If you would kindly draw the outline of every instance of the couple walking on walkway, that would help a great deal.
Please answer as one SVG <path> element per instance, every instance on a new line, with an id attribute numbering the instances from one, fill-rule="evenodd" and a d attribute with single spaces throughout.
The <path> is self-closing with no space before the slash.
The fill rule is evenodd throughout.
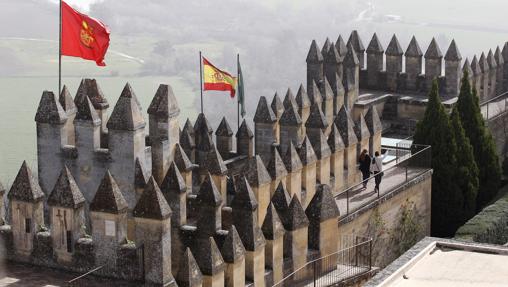
<path id="1" fill-rule="evenodd" d="M 382 163 L 384 158 L 387 154 L 381 155 L 377 150 L 372 158 L 365 148 L 360 155 L 359 160 L 359 168 L 362 173 L 362 178 L 363 188 L 366 188 L 369 177 L 374 173 L 375 179 L 375 192 L 379 191 L 379 187 L 383 174 L 383 168 Z"/>

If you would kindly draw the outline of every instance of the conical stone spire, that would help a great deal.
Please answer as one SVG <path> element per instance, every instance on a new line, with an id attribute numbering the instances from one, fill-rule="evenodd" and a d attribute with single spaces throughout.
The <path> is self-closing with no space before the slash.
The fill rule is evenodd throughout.
<path id="1" fill-rule="evenodd" d="M 66 166 L 62 170 L 51 193 L 48 198 L 48 205 L 74 209 L 84 205 L 85 201 L 86 201 L 78 187 L 72 175 Z"/>
<path id="2" fill-rule="evenodd" d="M 183 172 L 185 171 L 189 171 L 194 168 L 194 166 L 183 149 L 181 145 L 179 143 L 175 144 L 174 155 L 174 161 L 179 170 Z"/>
<path id="3" fill-rule="evenodd" d="M 244 258 L 245 254 L 245 248 L 237 231 L 233 224 L 228 231 L 228 233 L 221 248 L 221 254 L 225 262 L 230 263 L 234 263 Z"/>
<path id="4" fill-rule="evenodd" d="M 419 57 L 423 56 L 423 54 L 419 44 L 418 43 L 415 37 L 416 36 L 413 36 L 406 50 L 405 55 L 407 57 Z"/>
<path id="5" fill-rule="evenodd" d="M 276 145 L 272 145 L 271 148 L 271 158 L 269 164 L 268 163 L 267 169 L 272 179 L 274 179 L 286 176 L 288 173 L 285 166 L 283 161 L 279 153 L 278 149 Z"/>
<path id="6" fill-rule="evenodd" d="M 218 207 L 222 204 L 222 200 L 221 195 L 216 186 L 210 174 L 206 175 L 204 180 L 201 184 L 198 194 L 196 198 L 196 203 L 200 206 L 207 206 Z"/>
<path id="7" fill-rule="evenodd" d="M 494 56 L 494 55 L 491 49 L 490 49 L 487 56 L 487 62 L 489 66 L 490 69 L 495 69 L 497 68 L 497 64 L 495 59 Z"/>
<path id="8" fill-rule="evenodd" d="M 245 165 L 241 173 L 246 177 L 248 181 L 251 186 L 258 187 L 271 181 L 271 177 L 261 159 L 259 155 L 257 155 L 249 159 Z"/>
<path id="9" fill-rule="evenodd" d="M 161 84 L 158 89 L 147 111 L 149 115 L 153 115 L 161 119 L 165 119 L 178 116 L 180 113 L 180 109 L 177 103 L 176 98 L 172 89 L 170 85 Z"/>
<path id="10" fill-rule="evenodd" d="M 116 182 L 108 170 L 103 178 L 95 195 L 90 205 L 90 211 L 102 212 L 106 213 L 117 214 L 121 213 L 127 210 L 128 205 L 119 188 Z"/>
<path id="11" fill-rule="evenodd" d="M 144 163 L 143 165 L 137 156 L 135 163 L 135 170 L 134 175 L 135 187 L 138 188 L 144 189 L 145 188 L 149 178 L 145 168 Z"/>
<path id="12" fill-rule="evenodd" d="M 488 72 L 489 70 L 489 65 L 486 57 L 483 51 L 478 62 L 479 65 L 482 72 Z"/>
<path id="13" fill-rule="evenodd" d="M 499 46 L 497 46 L 495 52 L 494 57 L 498 65 L 499 66 L 503 65 L 505 61 L 504 60 L 502 53 Z"/>
<path id="14" fill-rule="evenodd" d="M 75 100 L 75 104 L 77 109 L 77 113 L 75 117 L 75 121 L 79 121 L 90 122 L 95 126 L 100 125 L 101 121 L 88 96 L 84 95 L 83 97 L 76 97 Z"/>
<path id="15" fill-rule="evenodd" d="M 353 30 L 348 40 L 347 45 L 352 45 L 356 53 L 357 52 L 361 52 L 365 51 L 365 49 L 362 41 L 359 35 L 357 30 Z"/>
<path id="16" fill-rule="evenodd" d="M 142 128 L 144 128 L 146 124 L 143 117 L 142 112 L 137 102 L 138 102 L 136 96 L 129 83 L 127 83 L 124 88 L 120 96 L 107 123 L 107 128 L 113 130 L 118 130 L 133 131 Z"/>
<path id="17" fill-rule="evenodd" d="M 231 208 L 236 209 L 254 211 L 258 208 L 258 203 L 250 185 L 247 180 L 246 176 L 242 176 L 237 184 L 235 196 L 231 203 Z"/>
<path id="18" fill-rule="evenodd" d="M 466 58 L 464 62 L 464 64 L 462 70 L 465 74 L 466 71 L 470 77 L 473 75 L 473 71 L 472 70 L 471 65 L 468 58 Z"/>
<path id="19" fill-rule="evenodd" d="M 365 115 L 365 122 L 371 135 L 373 135 L 382 131 L 382 123 L 380 119 L 379 115 L 375 106 L 371 106 Z"/>
<path id="20" fill-rule="evenodd" d="M 471 68 L 473 72 L 474 77 L 475 76 L 479 75 L 482 71 L 478 60 L 475 54 L 471 62 Z"/>
<path id="21" fill-rule="evenodd" d="M 205 169 L 209 172 L 214 175 L 225 175 L 227 171 L 227 168 L 220 154 L 214 146 L 207 154 L 204 164 Z"/>
<path id="22" fill-rule="evenodd" d="M 308 219 L 314 224 L 318 224 L 332 218 L 338 217 L 340 214 L 339 209 L 331 191 L 329 185 L 319 185 L 314 196 L 307 207 L 305 212 Z"/>
<path id="23" fill-rule="evenodd" d="M 265 96 L 261 96 L 259 100 L 255 114 L 254 119 L 253 119 L 255 123 L 273 123 L 277 121 L 277 119 L 274 113 L 268 103 Z"/>
<path id="24" fill-rule="evenodd" d="M 177 194 L 186 193 L 186 186 L 185 181 L 182 176 L 178 168 L 174 162 L 172 162 L 169 167 L 169 168 L 161 185 L 160 188 L 163 194 L 167 194 L 172 193 Z M 168 203 L 173 203 L 168 200 Z"/>
<path id="25" fill-rule="evenodd" d="M 320 105 L 322 103 L 323 99 L 321 92 L 316 82 L 314 81 L 312 81 L 312 87 L 309 93 L 310 102 L 312 103 L 316 103 Z"/>
<path id="26" fill-rule="evenodd" d="M 433 38 L 425 54 L 425 59 L 439 59 L 443 57 L 442 53 L 435 39 L 436 38 Z"/>
<path id="27" fill-rule="evenodd" d="M 297 103 L 291 89 L 289 87 L 288 89 L 285 96 L 283 103 L 284 109 L 288 109 L 291 105 L 295 107 L 297 107 Z"/>
<path id="28" fill-rule="evenodd" d="M 384 53 L 384 49 L 378 38 L 376 33 L 374 33 L 372 38 L 367 48 L 367 53 L 377 54 L 381 54 Z"/>
<path id="29" fill-rule="evenodd" d="M 233 136 L 233 132 L 225 116 L 224 116 L 221 121 L 215 133 L 217 135 L 215 136 L 229 137 Z"/>
<path id="30" fill-rule="evenodd" d="M 337 50 L 342 59 L 343 58 L 344 58 L 347 53 L 347 47 L 341 35 L 339 35 L 337 40 L 335 44 Z"/>
<path id="31" fill-rule="evenodd" d="M 170 217 L 172 212 L 169 205 L 163 195 L 153 177 L 150 177 L 148 182 L 147 187 L 141 196 L 133 210 L 133 217 L 144 218 L 149 219 L 162 220 L 166 219 Z"/>
<path id="32" fill-rule="evenodd" d="M 290 141 L 288 148 L 283 158 L 283 161 L 287 171 L 289 172 L 293 172 L 301 170 L 303 166 L 300 159 L 295 147 L 292 141 Z"/>
<path id="33" fill-rule="evenodd" d="M 240 126 L 240 127 L 237 132 L 236 135 L 237 138 L 246 138 L 250 139 L 254 137 L 254 135 L 252 131 L 248 125 L 245 119 L 244 118 Z"/>
<path id="34" fill-rule="evenodd" d="M 284 106 L 280 98 L 276 92 L 271 103 L 271 106 L 272 110 L 279 120 L 282 115 L 282 114 L 284 111 Z"/>
<path id="35" fill-rule="evenodd" d="M 395 34 L 392 37 L 390 42 L 386 50 L 386 53 L 384 54 L 391 56 L 400 56 L 404 54 L 404 52 Z"/>
<path id="36" fill-rule="evenodd" d="M 335 45 L 330 45 L 330 47 L 327 53 L 326 55 L 325 53 L 325 62 L 333 64 L 337 64 L 342 62 L 342 59 L 340 54 Z"/>
<path id="37" fill-rule="evenodd" d="M 313 103 L 311 107 L 309 118 L 307 120 L 305 124 L 306 128 L 312 128 L 325 129 L 328 127 L 328 123 L 326 118 L 321 109 L 320 105 L 316 103 Z"/>
<path id="38" fill-rule="evenodd" d="M 26 161 L 23 161 L 22 165 L 15 179 L 10 188 L 8 195 L 9 200 L 16 200 L 24 202 L 30 202 L 34 203 L 44 199 L 44 194 L 41 189 L 36 178 L 33 175 L 31 170 L 27 165 Z"/>
<path id="39" fill-rule="evenodd" d="M 296 98 L 296 102 L 299 108 L 300 109 L 304 109 L 310 107 L 310 100 L 308 95 L 303 85 L 304 84 L 301 84 L 298 90 Z"/>
<path id="40" fill-rule="evenodd" d="M 327 37 L 324 44 L 323 45 L 321 52 L 322 56 L 323 56 L 327 55 L 329 50 L 330 50 L 331 46 L 332 46 L 330 41 L 328 37 Z"/>
<path id="41" fill-rule="evenodd" d="M 357 143 L 358 142 L 358 138 L 356 136 L 354 129 L 355 125 L 348 112 L 344 106 L 343 106 L 339 112 L 335 120 L 335 123 L 340 133 L 345 145 L 349 147 Z"/>
<path id="42" fill-rule="evenodd" d="M 342 150 L 346 147 L 343 141 L 339 131 L 335 123 L 332 123 L 332 128 L 327 141 L 328 144 L 332 153 Z"/>
<path id="43" fill-rule="evenodd" d="M 287 210 L 282 217 L 282 222 L 286 230 L 293 231 L 309 225 L 309 221 L 297 196 L 295 194 L 291 200 L 291 201 Z"/>
<path id="44" fill-rule="evenodd" d="M 303 165 L 308 165 L 317 162 L 317 157 L 314 151 L 311 143 L 308 137 L 306 135 L 305 137 L 299 149 L 298 148 L 298 153 L 301 161 Z"/>
<path id="45" fill-rule="evenodd" d="M 285 233 L 284 227 L 274 206 L 272 202 L 270 202 L 267 211 L 264 221 L 261 228 L 264 236 L 266 240 L 274 240 L 281 237 Z"/>
<path id="46" fill-rule="evenodd" d="M 193 251 L 196 255 L 197 260 L 196 261 L 203 275 L 212 276 L 224 270 L 225 266 L 224 261 L 215 241 L 213 237 L 209 237 L 208 239 L 199 241 L 199 246 L 194 246 Z"/>
<path id="47" fill-rule="evenodd" d="M 60 103 L 57 99 L 53 92 L 48 91 L 44 91 L 43 93 L 36 113 L 35 120 L 38 123 L 57 124 L 64 124 L 67 120 L 67 116 L 65 111 L 62 107 Z"/>
<path id="48" fill-rule="evenodd" d="M 315 40 L 313 40 L 310 47 L 306 60 L 307 63 L 312 63 L 321 62 L 323 61 L 323 57 L 321 52 Z"/>
<path id="49" fill-rule="evenodd" d="M 446 53 L 445 58 L 446 61 L 460 61 L 462 58 L 454 39 L 453 39 Z"/>
<path id="50" fill-rule="evenodd" d="M 290 197 L 282 182 L 280 182 L 271 198 L 271 202 L 277 211 L 278 215 L 282 218 L 289 207 L 290 199 Z"/>
<path id="51" fill-rule="evenodd" d="M 210 124 L 205 115 L 206 114 L 200 113 L 198 116 L 194 125 L 194 131 L 195 135 L 200 135 L 206 133 L 211 134 L 213 133 L 213 129 L 212 129 Z"/>
<path id="52" fill-rule="evenodd" d="M 183 130 L 182 128 L 182 132 L 183 132 L 187 131 L 193 138 L 194 136 L 194 128 L 189 118 L 187 118 L 186 122 L 185 122 Z"/>
<path id="53" fill-rule="evenodd" d="M 61 92 L 59 96 L 59 101 L 62 107 L 65 111 L 68 114 L 75 113 L 76 111 L 76 107 L 74 103 L 74 101 L 66 85 L 64 85 Z"/>
<path id="54" fill-rule="evenodd" d="M 202 284 L 203 277 L 198 265 L 190 249 L 187 247 L 180 261 L 178 272 L 175 279 L 179 287 L 194 287 L 201 286 Z"/>
<path id="55" fill-rule="evenodd" d="M 76 107 L 78 104 L 78 102 L 84 101 L 83 99 L 87 97 L 89 98 L 95 110 L 100 110 L 109 108 L 109 103 L 108 103 L 95 79 L 83 79 L 81 82 L 76 94 L 75 99 Z"/>
<path id="56" fill-rule="evenodd" d="M 360 63 L 357 55 L 353 47 L 349 43 L 348 45 L 348 51 L 346 54 L 344 61 L 344 65 L 347 67 L 355 67 L 359 65 Z"/>
<path id="57" fill-rule="evenodd" d="M 281 117 L 280 122 L 281 125 L 293 126 L 297 126 L 301 124 L 302 122 L 301 118 L 297 110 L 297 106 L 289 103 L 285 108 L 285 109 Z"/>

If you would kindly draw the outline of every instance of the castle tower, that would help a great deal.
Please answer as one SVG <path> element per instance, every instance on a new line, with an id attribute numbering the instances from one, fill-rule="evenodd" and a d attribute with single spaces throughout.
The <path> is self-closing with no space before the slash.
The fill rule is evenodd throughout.
<path id="1" fill-rule="evenodd" d="M 184 179 L 180 173 L 175 163 L 172 162 L 160 188 L 163 195 L 172 210 L 171 219 L 171 254 L 173 254 L 174 258 L 180 258 L 183 254 L 184 248 L 179 235 L 180 227 L 187 223 L 187 188 Z M 176 260 L 172 260 L 172 271 L 174 275 L 178 273 L 179 262 Z"/>
<path id="2" fill-rule="evenodd" d="M 70 263 L 75 249 L 75 243 L 83 234 L 82 228 L 85 224 L 84 205 L 86 201 L 78 187 L 73 177 L 67 167 L 63 167 L 59 177 L 49 197 L 47 202 L 50 208 L 51 230 L 51 234 L 54 252 L 58 262 Z"/>
<path id="3" fill-rule="evenodd" d="M 386 57 L 386 73 L 387 81 L 386 85 L 389 91 L 396 91 L 398 87 L 398 78 L 400 73 L 402 73 L 403 57 L 404 52 L 401 47 L 399 42 L 395 34 L 392 37 L 390 42 L 387 48 L 385 53 Z"/>
<path id="4" fill-rule="evenodd" d="M 89 206 L 92 229 L 92 237 L 94 244 L 95 262 L 97 266 L 105 265 L 106 273 L 113 272 L 117 269 L 117 251 L 127 236 L 127 231 L 128 203 L 124 198 L 117 184 L 109 171 L 107 171 L 103 178 L 94 197 Z"/>
<path id="5" fill-rule="evenodd" d="M 481 86 L 479 91 L 478 92 L 479 97 L 480 101 L 481 102 L 488 99 L 489 88 L 490 74 L 490 68 L 488 63 L 487 58 L 483 52 L 482 53 L 479 59 L 478 64 L 480 65 L 481 73 Z"/>
<path id="6" fill-rule="evenodd" d="M 287 171 L 289 172 L 286 178 L 286 187 L 291 195 L 296 194 L 301 199 L 302 176 L 302 172 L 303 166 L 300 159 L 293 142 L 290 142 L 289 146 L 285 154 L 284 153 L 283 161 Z"/>
<path id="7" fill-rule="evenodd" d="M 38 165 L 38 171 L 41 188 L 48 195 L 57 180 L 62 164 L 59 159 L 62 147 L 68 143 L 68 136 L 66 126 L 68 119 L 66 114 L 53 92 L 44 91 L 40 100 L 35 119 L 37 126 L 37 143 Z"/>
<path id="8" fill-rule="evenodd" d="M 257 222 L 263 222 L 268 204 L 269 204 L 271 192 L 270 193 L 271 181 L 271 177 L 261 159 L 257 154 L 255 157 L 248 159 L 242 170 L 240 174 L 246 177 L 248 181 L 249 185 L 252 189 L 259 207 L 258 212 L 258 217 Z"/>
<path id="9" fill-rule="evenodd" d="M 308 239 L 309 249 L 319 250 L 319 257 L 323 257 L 337 252 L 339 234 L 337 226 L 338 218 L 340 214 L 336 202 L 328 185 L 322 184 L 318 186 L 316 193 L 309 204 L 305 212 L 310 224 L 308 231 L 309 232 Z M 323 264 L 322 268 L 331 268 Z"/>
<path id="10" fill-rule="evenodd" d="M 240 236 L 237 231 L 233 224 L 229 229 L 226 237 L 220 249 L 222 256 L 226 266 L 225 269 L 225 287 L 245 286 L 245 276 L 246 278 L 245 270 L 246 264 L 245 259 L 245 255 L 246 251 L 242 243 Z"/>
<path id="11" fill-rule="evenodd" d="M 276 141 L 279 145 L 280 141 L 280 118 L 281 118 L 284 111 L 284 107 L 282 102 L 277 93 L 276 92 L 271 103 L 271 107 L 277 119 L 276 130 Z"/>
<path id="12" fill-rule="evenodd" d="M 302 173 L 302 192 L 301 201 L 303 206 L 306 206 L 315 193 L 315 189 L 317 174 L 316 168 L 317 162 L 317 158 L 309 139 L 306 135 L 298 151 L 299 156 L 301 160 L 303 166 Z"/>
<path id="13" fill-rule="evenodd" d="M 405 62 L 406 84 L 406 88 L 409 90 L 419 90 L 418 84 L 418 78 L 422 72 L 422 58 L 423 54 L 421 49 L 414 35 L 413 36 L 406 50 L 405 55 Z"/>
<path id="14" fill-rule="evenodd" d="M 371 106 L 365 115 L 365 122 L 367 127 L 370 135 L 369 144 L 369 154 L 373 154 L 377 151 L 381 152 L 381 136 L 383 128 L 379 115 L 375 106 Z"/>
<path id="15" fill-rule="evenodd" d="M 244 118 L 236 134 L 237 142 L 237 155 L 244 155 L 250 158 L 252 157 L 254 153 L 253 140 L 254 135 L 248 125 L 245 119 Z"/>
<path id="16" fill-rule="evenodd" d="M 265 275 L 265 239 L 258 223 L 257 213 L 258 205 L 254 194 L 246 178 L 242 177 L 239 182 L 237 188 L 237 192 L 231 204 L 233 212 L 233 222 L 239 232 L 239 234 L 246 251 L 245 258 L 245 275 L 248 280 L 253 282 L 255 286 L 265 286 L 264 273 Z M 266 208 L 263 213 L 266 214 Z"/>
<path id="17" fill-rule="evenodd" d="M 305 89 L 301 83 L 297 93 L 296 100 L 295 98 L 298 108 L 298 112 L 302 120 L 304 123 L 309 116 L 311 103 L 308 95 Z"/>
<path id="18" fill-rule="evenodd" d="M 445 86 L 446 93 L 449 98 L 453 97 L 458 96 L 460 89 L 460 83 L 462 75 L 461 70 L 461 63 L 462 57 L 454 40 L 453 39 L 444 57 L 445 61 L 445 70 L 446 88 Z"/>
<path id="19" fill-rule="evenodd" d="M 343 62 L 344 68 L 343 84 L 347 96 L 345 98 L 345 105 L 350 108 L 352 108 L 354 103 L 358 97 L 359 77 L 360 63 L 356 53 L 353 46 L 348 44 L 348 51 L 345 57 Z"/>
<path id="20" fill-rule="evenodd" d="M 483 80 L 481 67 L 477 58 L 475 54 L 472 60 L 471 64 L 471 68 L 473 72 L 473 81 L 472 88 L 475 88 L 479 96 L 481 95 L 482 81 Z"/>
<path id="21" fill-rule="evenodd" d="M 80 84 L 75 97 L 75 101 L 76 107 L 79 102 L 85 102 L 84 98 L 88 97 L 90 100 L 101 122 L 101 135 L 107 132 L 106 124 L 108 120 L 107 108 L 109 108 L 109 104 L 104 96 L 102 91 L 97 83 L 96 79 L 83 79 Z"/>
<path id="22" fill-rule="evenodd" d="M 352 45 L 353 49 L 358 58 L 359 62 L 359 69 L 364 69 L 365 65 L 364 64 L 364 60 L 365 56 L 364 55 L 365 49 L 362 41 L 357 31 L 358 30 L 353 30 L 349 38 L 347 43 L 348 49 L 349 51 L 349 46 Z"/>
<path id="23" fill-rule="evenodd" d="M 310 90 L 313 81 L 320 82 L 324 79 L 323 68 L 323 62 L 324 60 L 320 50 L 315 40 L 313 40 L 310 47 L 306 60 L 307 64 L 307 90 Z"/>
<path id="24" fill-rule="evenodd" d="M 332 127 L 327 142 L 331 152 L 330 161 L 330 172 L 334 179 L 334 183 L 335 191 L 341 190 L 344 184 L 344 172 L 344 151 L 345 145 L 335 123 L 332 123 Z"/>
<path id="25" fill-rule="evenodd" d="M 192 193 L 193 183 L 193 171 L 196 167 L 190 160 L 185 152 L 180 145 L 176 143 L 174 151 L 175 151 L 173 158 L 176 165 L 181 174 L 184 179 L 188 194 Z"/>
<path id="26" fill-rule="evenodd" d="M 285 185 L 286 183 L 288 173 L 285 166 L 283 161 L 279 153 L 278 146 L 277 144 L 273 144 L 271 148 L 271 152 L 270 161 L 267 166 L 267 169 L 271 177 L 270 192 L 270 196 L 271 196 L 281 181 Z"/>
<path id="27" fill-rule="evenodd" d="M 504 60 L 500 49 L 498 45 L 495 51 L 494 57 L 497 64 L 496 79 L 496 94 L 495 96 L 502 94 L 505 90 L 504 89 L 503 80 L 504 82 Z"/>
<path id="28" fill-rule="evenodd" d="M 199 192 L 196 198 L 196 203 L 198 212 L 197 227 L 197 231 L 202 238 L 207 238 L 215 235 L 217 231 L 221 229 L 222 220 L 221 217 L 221 206 L 223 202 L 221 195 L 210 174 L 205 177 L 205 178 L 200 187 Z"/>
<path id="29" fill-rule="evenodd" d="M 343 74 L 342 73 L 342 65 L 343 59 L 337 49 L 335 45 L 332 45 L 326 55 L 324 55 L 324 63 L 325 78 L 330 82 L 333 93 L 336 97 L 337 93 L 337 88 L 336 83 L 342 80 L 339 75 Z"/>
<path id="30" fill-rule="evenodd" d="M 109 151 L 113 160 L 110 165 L 110 171 L 115 175 L 115 179 L 120 189 L 130 208 L 133 208 L 136 203 L 136 194 L 134 188 L 135 164 L 136 159 L 138 158 L 145 163 L 145 134 L 144 129 L 146 125 L 137 99 L 130 85 L 127 82 L 112 112 L 107 125 L 109 133 Z M 155 165 L 152 170 L 152 174 L 157 175 L 163 171 L 162 166 Z M 156 178 L 162 183 L 164 173 Z M 152 157 L 152 163 L 157 162 L 157 158 Z M 168 160 L 160 158 L 162 162 Z M 154 151 L 152 144 L 152 152 Z"/>
<path id="31" fill-rule="evenodd" d="M 195 148 L 196 148 L 194 136 L 194 129 L 189 119 L 188 118 L 180 134 L 180 144 L 187 155 L 188 158 L 194 163 L 196 162 L 195 153 Z"/>
<path id="32" fill-rule="evenodd" d="M 222 158 L 216 148 L 214 147 L 208 154 L 204 163 L 203 169 L 201 170 L 206 171 L 206 174 L 201 174 L 201 180 L 203 180 L 208 174 L 211 175 L 214 182 L 220 193 L 222 198 L 222 202 L 227 202 L 227 182 L 226 180 L 227 168 Z"/>
<path id="33" fill-rule="evenodd" d="M 196 153 L 195 157 L 196 157 L 195 163 L 199 165 L 203 164 L 209 151 L 215 146 L 212 138 L 213 130 L 210 125 L 204 113 L 200 113 L 194 125 L 194 137 L 196 148 Z"/>
<path id="34" fill-rule="evenodd" d="M 216 140 L 217 148 L 220 154 L 223 158 L 228 159 L 230 156 L 230 154 L 233 149 L 233 133 L 227 120 L 226 117 L 223 117 L 215 133 L 216 137 Z"/>
<path id="35" fill-rule="evenodd" d="M 434 37 L 433 38 L 425 54 L 425 68 L 426 90 L 429 91 L 431 90 L 433 80 L 441 76 L 442 66 L 442 60 L 443 56 L 439 47 Z"/>
<path id="36" fill-rule="evenodd" d="M 471 65 L 468 58 L 466 58 L 463 65 L 462 70 L 463 76 L 467 71 L 468 76 L 468 80 L 471 87 L 473 86 L 473 72 L 471 66 Z"/>
<path id="37" fill-rule="evenodd" d="M 370 147 L 369 143 L 371 136 L 370 132 L 367 126 L 366 122 L 362 113 L 361 113 L 358 120 L 355 125 L 355 133 L 357 137 L 358 140 L 357 149 L 356 159 L 358 159 L 363 149 L 369 151 Z"/>
<path id="38" fill-rule="evenodd" d="M 147 187 L 140 198 L 133 210 L 133 214 L 136 224 L 136 244 L 143 247 L 145 284 L 153 286 L 177 286 L 171 272 L 172 261 L 171 252 L 171 209 L 156 183 L 154 178 L 150 177 Z"/>
<path id="39" fill-rule="evenodd" d="M 268 207 L 266 216 L 261 228 L 266 241 L 265 252 L 265 262 L 266 268 L 271 269 L 272 271 L 273 284 L 275 284 L 283 279 L 283 244 L 284 228 L 275 208 L 271 201 Z"/>
<path id="40" fill-rule="evenodd" d="M 488 99 L 493 98 L 496 96 L 496 92 L 497 70 L 497 64 L 493 54 L 492 50 L 489 50 L 487 58 L 487 62 L 489 66 L 489 72 L 490 70 L 489 77 L 489 82 Z"/>
<path id="41" fill-rule="evenodd" d="M 33 241 L 40 226 L 44 226 L 44 212 L 43 208 L 44 194 L 32 172 L 25 161 L 24 161 L 8 193 L 9 205 L 11 213 L 11 222 L 15 255 L 23 259 L 29 259 L 33 248 Z"/>
<path id="42" fill-rule="evenodd" d="M 358 173 L 356 167 L 357 157 L 357 146 L 358 140 L 354 130 L 355 125 L 349 114 L 349 113 L 344 106 L 339 112 L 335 120 L 335 124 L 339 131 L 345 145 L 344 154 L 344 171 L 347 175 L 347 180 L 344 184 L 349 185 L 355 181 Z"/>
<path id="43" fill-rule="evenodd" d="M 334 113 L 334 95 L 328 79 L 325 79 L 323 85 L 323 90 L 322 94 L 323 98 L 322 105 L 322 111 L 326 118 L 328 122 L 332 122 L 333 121 Z M 329 129 L 325 129 L 327 130 L 323 131 L 325 134 L 329 134 Z"/>
<path id="44" fill-rule="evenodd" d="M 296 196 L 293 196 L 289 205 L 286 211 L 279 215 L 286 231 L 284 235 L 284 257 L 291 259 L 290 271 L 294 271 L 303 266 L 307 262 L 308 244 L 308 230 L 309 222 L 300 202 Z"/>
<path id="45" fill-rule="evenodd" d="M 167 172 L 175 144 L 179 142 L 179 128 L 178 115 L 181 113 L 171 86 L 167 85 L 160 85 L 148 109 L 149 119 L 149 135 L 151 144 L 152 158 L 152 173 L 157 182 L 161 183 L 164 176 Z"/>
<path id="46" fill-rule="evenodd" d="M 501 52 L 503 57 L 504 63 L 504 74 L 503 72 L 504 80 L 504 90 L 508 90 L 508 42 L 506 42 L 503 47 L 502 52 Z"/>
<path id="47" fill-rule="evenodd" d="M 288 104 L 285 108 L 285 110 L 280 120 L 280 125 L 281 129 L 280 136 L 280 147 L 282 151 L 287 151 L 290 141 L 296 144 L 300 142 L 302 137 L 302 122 L 301 118 L 296 109 L 296 106 L 292 104 Z"/>
<path id="48" fill-rule="evenodd" d="M 178 257 L 180 262 L 177 275 L 175 279 L 179 287 L 202 287 L 203 276 L 191 251 L 190 248 L 187 247 L 182 257 Z"/>
<path id="49" fill-rule="evenodd" d="M 368 46 L 366 51 L 367 55 L 367 86 L 371 88 L 378 88 L 380 83 L 379 82 L 379 75 L 382 70 L 383 72 L 383 67 L 384 63 L 383 60 L 384 54 L 384 50 L 375 32 Z"/>
<path id="50" fill-rule="evenodd" d="M 65 84 L 59 96 L 59 101 L 67 116 L 67 120 L 65 124 L 65 132 L 68 136 L 67 143 L 69 145 L 75 145 L 75 134 L 73 122 L 76 115 L 77 111 L 74 101 Z"/>
<path id="51" fill-rule="evenodd" d="M 254 118 L 255 128 L 255 150 L 256 154 L 260 156 L 266 165 L 270 160 L 270 152 L 272 144 L 277 141 L 276 131 L 277 133 L 277 119 L 275 115 L 264 96 L 261 96 L 259 100 Z"/>

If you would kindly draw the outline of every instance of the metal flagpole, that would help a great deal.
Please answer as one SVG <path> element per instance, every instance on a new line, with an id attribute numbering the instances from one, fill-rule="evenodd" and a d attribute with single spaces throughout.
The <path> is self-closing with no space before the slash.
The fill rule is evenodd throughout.
<path id="1" fill-rule="evenodd" d="M 59 75 L 58 97 L 60 96 L 61 92 L 61 68 L 62 48 L 62 0 L 60 0 L 59 3 Z"/>
<path id="2" fill-rule="evenodd" d="M 239 130 L 240 120 L 240 96 L 238 93 L 238 86 L 240 79 L 239 59 L 239 54 L 237 54 L 237 88 L 236 86 L 237 92 L 236 90 L 237 96 L 237 126 Z"/>
<path id="3" fill-rule="evenodd" d="M 202 62 L 202 56 L 201 51 L 199 51 L 199 55 L 200 71 L 200 87 L 201 105 L 201 113 L 203 113 L 203 79 Z"/>

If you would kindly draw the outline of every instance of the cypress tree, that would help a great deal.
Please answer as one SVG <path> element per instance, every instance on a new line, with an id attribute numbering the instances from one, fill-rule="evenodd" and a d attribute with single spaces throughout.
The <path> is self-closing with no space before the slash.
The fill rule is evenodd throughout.
<path id="1" fill-rule="evenodd" d="M 479 171 L 475 161 L 472 147 L 468 138 L 466 137 L 465 132 L 462 126 L 458 110 L 454 107 L 451 117 L 451 126 L 454 136 L 457 149 L 456 160 L 457 158 L 457 165 L 455 169 L 455 175 L 454 177 L 457 181 L 457 183 L 462 191 L 464 201 L 462 217 L 462 222 L 464 223 L 476 214 L 476 200 L 479 184 Z"/>
<path id="2" fill-rule="evenodd" d="M 455 171 L 457 164 L 456 153 L 457 155 L 457 149 L 449 118 L 441 101 L 438 92 L 438 85 L 436 80 L 434 80 L 425 113 L 424 118 L 418 122 L 414 139 L 414 144 L 432 145 L 432 166 L 433 170 L 432 181 L 431 224 L 431 232 L 433 236 L 446 237 L 452 236 L 458 227 L 462 224 L 463 216 L 464 197 L 455 177 Z"/>
<path id="3" fill-rule="evenodd" d="M 498 191 L 501 178 L 501 169 L 494 140 L 490 132 L 486 126 L 480 109 L 479 102 L 475 89 L 472 90 L 468 79 L 468 74 L 466 70 L 462 79 L 461 88 L 458 98 L 457 107 L 462 124 L 466 135 L 469 139 L 472 147 L 476 163 L 479 170 L 479 188 L 476 203 L 477 211 L 484 207 L 488 202 L 494 198 Z"/>

